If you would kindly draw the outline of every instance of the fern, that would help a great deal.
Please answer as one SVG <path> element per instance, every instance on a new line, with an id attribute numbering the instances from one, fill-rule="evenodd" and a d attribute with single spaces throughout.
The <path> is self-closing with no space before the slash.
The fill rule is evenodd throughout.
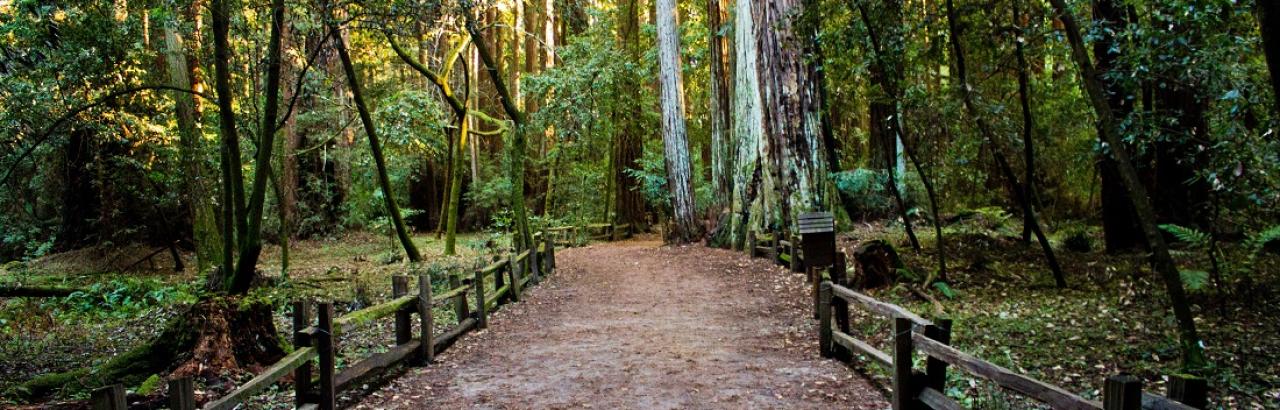
<path id="1" fill-rule="evenodd" d="M 1180 276 L 1182 281 L 1187 288 L 1194 291 L 1203 289 L 1208 281 L 1209 273 L 1201 270 L 1180 270 Z"/>
<path id="2" fill-rule="evenodd" d="M 1187 243 L 1192 246 L 1198 248 L 1206 247 L 1210 242 L 1210 234 L 1193 228 L 1185 227 L 1173 224 L 1164 224 L 1159 227 L 1171 234 L 1180 241 Z"/>
<path id="3" fill-rule="evenodd" d="M 1253 235 L 1247 240 L 1246 244 L 1252 255 L 1256 255 L 1261 252 L 1263 248 L 1269 243 L 1275 241 L 1280 240 L 1280 225 L 1276 225 L 1268 228 Z"/>

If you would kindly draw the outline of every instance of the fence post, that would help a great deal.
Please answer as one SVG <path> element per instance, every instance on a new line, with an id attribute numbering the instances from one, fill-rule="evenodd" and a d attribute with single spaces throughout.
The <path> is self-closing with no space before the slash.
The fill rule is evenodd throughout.
<path id="1" fill-rule="evenodd" d="M 412 341 L 411 324 L 412 309 L 408 307 L 402 307 L 395 312 L 395 340 L 397 346 Z M 408 295 L 409 289 L 409 277 L 401 275 L 392 276 L 393 298 L 399 298 Z"/>
<path id="2" fill-rule="evenodd" d="M 546 245 L 546 272 L 544 273 L 550 274 L 554 271 L 555 267 L 555 240 L 549 236 L 544 238 Z"/>
<path id="3" fill-rule="evenodd" d="M 775 235 L 771 242 L 772 254 L 770 259 L 773 264 L 778 266 L 782 265 L 781 255 L 783 254 L 784 249 L 781 243 L 781 239 Z"/>
<path id="4" fill-rule="evenodd" d="M 434 361 L 435 352 L 434 348 L 433 325 L 434 325 L 432 291 L 431 283 L 429 275 L 418 275 L 418 282 L 419 292 L 418 311 L 420 322 L 420 336 L 421 344 L 419 354 L 422 364 L 426 364 Z"/>
<path id="5" fill-rule="evenodd" d="M 926 358 L 926 371 L 925 386 L 941 392 L 945 392 L 946 375 L 948 364 L 931 356 Z M 935 318 L 934 324 L 926 326 L 925 331 L 925 336 L 944 345 L 950 345 L 952 320 L 947 318 Z"/>
<path id="6" fill-rule="evenodd" d="M 93 410 L 127 410 L 127 405 L 124 387 L 120 384 L 115 384 L 95 389 L 92 393 L 91 406 Z"/>
<path id="7" fill-rule="evenodd" d="M 487 310 L 485 294 L 484 276 L 481 270 L 477 270 L 474 275 L 474 287 L 476 299 L 476 309 L 477 327 L 482 329 L 487 327 Z"/>
<path id="8" fill-rule="evenodd" d="M 455 315 L 459 320 L 471 316 L 468 307 L 468 303 L 465 297 L 454 298 L 454 307 Z M 450 288 L 453 289 L 463 286 L 463 282 L 459 277 L 459 275 L 450 272 L 445 274 L 447 274 Z"/>
<path id="9" fill-rule="evenodd" d="M 792 272 L 801 273 L 805 272 L 804 268 L 801 262 L 799 248 L 797 239 L 793 236 L 788 236 L 789 240 L 790 268 Z"/>
<path id="10" fill-rule="evenodd" d="M 819 316 L 820 294 L 821 293 L 820 286 L 823 280 L 818 269 L 810 266 L 807 270 L 807 275 L 810 280 L 813 297 L 813 302 L 814 310 L 813 315 L 816 320 Z"/>
<path id="11" fill-rule="evenodd" d="M 318 404 L 320 410 L 333 410 L 335 406 L 335 344 L 332 321 L 334 317 L 334 308 L 332 302 L 318 302 L 318 319 L 319 331 L 317 344 L 319 357 L 319 397 Z"/>
<path id="12" fill-rule="evenodd" d="M 1174 375 L 1170 377 L 1167 389 L 1167 397 L 1194 408 L 1200 409 L 1204 409 L 1208 407 L 1207 393 L 1207 382 L 1205 379 L 1189 375 Z"/>
<path id="13" fill-rule="evenodd" d="M 310 347 L 313 343 L 310 335 L 301 332 L 312 324 L 312 302 L 308 300 L 300 300 L 293 303 L 293 326 L 294 332 L 293 341 L 296 348 Z M 299 408 L 308 403 L 311 387 L 311 378 L 313 367 L 311 359 L 306 361 L 294 370 L 295 407 Z"/>
<path id="14" fill-rule="evenodd" d="M 531 283 L 536 284 L 540 282 L 541 278 L 541 260 L 538 256 L 538 246 L 535 242 L 529 250 L 529 257 L 526 259 L 526 263 L 529 267 L 529 271 L 531 275 Z"/>
<path id="15" fill-rule="evenodd" d="M 823 357 L 831 357 L 834 350 L 832 347 L 832 315 L 831 317 L 832 285 L 830 281 L 823 281 L 819 286 L 817 311 L 819 323 L 819 329 L 820 355 Z"/>
<path id="16" fill-rule="evenodd" d="M 509 256 L 507 265 L 507 269 L 510 276 L 512 291 L 512 299 L 517 302 L 520 300 L 523 290 L 522 286 L 520 269 L 518 269 L 518 263 L 515 253 Z"/>
<path id="17" fill-rule="evenodd" d="M 909 318 L 895 318 L 895 326 L 893 360 L 893 386 L 892 409 L 897 410 L 910 410 L 914 408 L 913 403 L 915 402 L 916 390 L 912 384 L 913 378 L 913 352 L 912 329 L 913 324 Z"/>
<path id="18" fill-rule="evenodd" d="M 168 382 L 170 410 L 193 410 L 197 407 L 194 397 L 194 383 L 192 377 L 184 377 L 172 380 Z"/>
<path id="19" fill-rule="evenodd" d="M 832 301 L 832 306 L 835 311 L 834 316 L 834 320 L 838 329 L 842 332 L 847 334 L 850 333 L 850 327 L 848 302 L 842 298 L 834 298 Z M 833 265 L 830 269 L 830 275 L 832 283 L 848 287 L 846 258 L 843 252 L 836 252 Z"/>
<path id="20" fill-rule="evenodd" d="M 1103 392 L 1103 406 L 1104 410 L 1139 410 L 1142 406 L 1142 381 L 1136 377 L 1126 374 L 1120 374 L 1114 376 L 1108 377 L 1105 382 Z"/>
<path id="21" fill-rule="evenodd" d="M 756 249 L 756 244 L 757 240 L 755 231 L 748 231 L 744 250 L 747 254 L 749 258 L 754 258 L 756 255 L 755 251 Z"/>

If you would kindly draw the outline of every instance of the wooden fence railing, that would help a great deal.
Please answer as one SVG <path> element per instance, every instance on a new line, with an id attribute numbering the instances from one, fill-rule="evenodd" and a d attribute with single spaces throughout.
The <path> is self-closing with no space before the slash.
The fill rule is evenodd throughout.
<path id="1" fill-rule="evenodd" d="M 472 330 L 486 328 L 489 313 L 504 303 L 518 301 L 524 289 L 539 282 L 544 273 L 555 269 L 555 240 L 537 232 L 535 249 L 496 258 L 495 262 L 464 277 L 453 273 L 449 277 L 450 290 L 433 296 L 429 275 L 417 275 L 417 292 L 410 292 L 412 276 L 393 276 L 393 300 L 335 317 L 332 302 L 297 301 L 293 303 L 293 351 L 229 393 L 204 405 L 203 410 L 231 410 L 288 375 L 293 374 L 296 408 L 329 410 L 335 408 L 336 394 L 371 376 L 402 362 L 425 365 L 434 361 L 435 355 L 451 346 L 459 337 Z M 341 336 L 363 325 L 393 315 L 395 319 L 395 346 L 385 352 L 374 354 L 337 371 L 335 364 L 335 352 Z M 177 410 L 195 410 L 194 384 L 189 377 L 170 381 L 170 408 Z M 94 409 L 125 409 L 124 387 L 117 384 L 95 390 L 91 402 Z M 458 319 L 457 324 L 440 333 L 435 332 L 432 311 L 437 306 L 452 308 Z M 412 332 L 413 315 L 418 316 L 420 331 L 416 338 Z M 493 283 L 493 294 L 486 294 L 486 283 Z"/>
<path id="2" fill-rule="evenodd" d="M 1168 393 L 1164 397 L 1144 392 L 1141 379 L 1124 373 L 1105 379 L 1102 402 L 1085 399 L 1064 389 L 1015 372 L 951 347 L 952 320 L 943 318 L 928 320 L 900 306 L 878 300 L 849 288 L 843 253 L 837 252 L 834 266 L 822 271 L 815 268 L 804 269 L 814 285 L 815 315 L 819 322 L 819 349 L 822 356 L 848 362 L 857 356 L 884 367 L 892 373 L 892 402 L 894 410 L 939 409 L 961 409 L 961 405 L 944 394 L 948 368 L 953 367 L 973 376 L 988 380 L 1002 388 L 1059 409 L 1137 410 L 1142 409 L 1175 410 L 1202 409 L 1207 407 L 1207 386 L 1204 379 L 1179 375 L 1169 377 Z M 885 352 L 851 334 L 848 309 L 854 305 L 876 316 L 893 320 L 892 352 Z M 777 241 L 774 235 L 758 235 L 749 231 L 746 249 L 750 256 L 767 255 L 777 264 L 791 267 L 804 266 L 800 248 L 792 241 Z M 913 368 L 916 351 L 925 357 L 924 372 L 919 372 Z"/>
<path id="3" fill-rule="evenodd" d="M 635 233 L 631 224 L 594 223 L 576 226 L 570 225 L 545 228 L 547 235 L 555 241 L 556 246 L 567 247 L 578 246 L 589 240 L 616 241 L 629 238 Z"/>

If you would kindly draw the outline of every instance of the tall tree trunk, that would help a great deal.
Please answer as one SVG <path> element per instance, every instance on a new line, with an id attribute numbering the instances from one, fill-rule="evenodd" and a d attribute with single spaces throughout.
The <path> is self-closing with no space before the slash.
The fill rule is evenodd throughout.
<path id="1" fill-rule="evenodd" d="M 1273 106 L 1275 118 L 1280 118 L 1280 1 L 1274 0 L 1257 0 L 1257 11 L 1264 52 L 1269 70 L 1273 92 Z"/>
<path id="2" fill-rule="evenodd" d="M 1202 96 L 1206 94 L 1196 80 L 1185 76 L 1182 65 L 1163 65 L 1164 69 L 1157 73 L 1154 88 L 1155 107 L 1160 116 L 1169 119 L 1170 126 L 1162 127 L 1165 137 L 1156 139 L 1153 143 L 1155 150 L 1155 196 L 1161 199 L 1156 205 L 1157 222 L 1209 229 L 1209 195 L 1211 188 L 1207 179 L 1198 177 L 1196 171 L 1209 163 L 1209 151 L 1199 148 L 1211 146 L 1207 115 L 1208 103 Z M 1171 54 L 1176 62 L 1180 57 L 1191 59 L 1189 49 L 1204 45 L 1203 38 L 1184 24 L 1169 16 L 1180 14 L 1182 10 L 1174 10 L 1169 6 L 1156 6 L 1164 12 L 1153 13 L 1151 25 L 1169 31 L 1187 43 L 1188 47 L 1172 47 L 1164 52 Z"/>
<path id="3" fill-rule="evenodd" d="M 750 1 L 739 0 L 734 2 L 734 68 L 732 130 L 730 146 L 736 147 L 731 175 L 733 191 L 730 206 L 730 237 L 733 249 L 743 249 L 748 231 L 764 229 L 765 211 L 756 200 L 762 190 L 761 158 L 765 148 L 763 102 L 760 92 L 759 55 L 757 51 L 756 24 Z"/>
<path id="4" fill-rule="evenodd" d="M 1040 227 L 1028 198 L 1022 197 L 1022 189 L 1003 152 L 1003 147 L 996 139 L 997 137 L 977 108 L 973 95 L 974 86 L 968 82 L 966 60 L 962 40 L 962 33 L 953 0 L 946 0 L 946 6 L 952 54 L 956 69 L 957 81 L 956 86 L 966 110 L 972 118 L 983 137 L 983 142 L 991 151 L 1001 172 L 1014 189 L 1015 201 L 1021 203 L 1026 216 L 1031 220 L 1031 229 L 1040 243 L 1048 265 L 1057 286 L 1061 288 L 1067 286 L 1064 273 L 1059 265 L 1050 243 Z"/>
<path id="5" fill-rule="evenodd" d="M 203 140 L 199 126 L 198 100 L 192 95 L 180 93 L 174 95 L 176 116 L 179 133 L 179 146 L 186 204 L 191 218 L 196 257 L 197 273 L 203 273 L 217 265 L 221 251 L 220 234 L 218 226 L 216 205 L 213 200 L 216 190 L 208 185 L 211 175 L 204 162 Z M 194 59 L 197 55 L 198 43 L 187 45 L 181 33 L 176 19 L 177 15 L 198 16 L 198 13 L 180 13 L 176 12 L 164 25 L 167 67 L 170 85 L 181 88 L 200 89 L 197 68 L 199 64 Z"/>
<path id="6" fill-rule="evenodd" d="M 1034 188 L 1035 161 L 1033 141 L 1034 123 L 1030 103 L 1031 88 L 1024 49 L 1025 29 L 1022 25 L 1021 0 L 1011 0 L 1013 24 L 1016 30 L 1013 37 L 1018 68 L 1018 88 L 1023 124 L 1022 133 L 1025 169 L 1023 189 L 1023 222 L 1022 242 L 1030 244 L 1033 221 L 1032 209 L 1036 203 L 1036 196 Z"/>
<path id="7" fill-rule="evenodd" d="M 494 58 L 487 46 L 472 14 L 472 2 L 462 2 L 466 29 L 472 39 L 487 73 L 497 92 L 504 110 L 515 126 L 512 135 L 512 140 L 508 147 L 509 159 L 509 176 L 512 182 L 511 203 L 515 215 L 516 236 L 513 241 L 519 249 L 531 249 L 533 245 L 524 196 L 524 174 L 526 158 L 526 118 L 509 91 L 500 72 L 496 68 Z"/>
<path id="8" fill-rule="evenodd" d="M 727 38 L 722 26 L 725 14 L 721 6 L 721 0 L 707 0 L 708 14 L 707 24 L 711 35 L 709 41 L 710 65 L 710 107 L 711 121 L 710 162 L 711 178 L 718 207 L 724 206 L 732 194 L 733 146 L 730 142 L 731 111 L 731 102 L 729 92 L 728 73 L 726 61 Z"/>
<path id="9" fill-rule="evenodd" d="M 1200 370 L 1206 364 L 1201 340 L 1198 335 L 1189 301 L 1186 296 L 1178 269 L 1171 256 L 1157 223 L 1151 199 L 1141 181 L 1120 135 L 1118 125 L 1099 76 L 1091 62 L 1078 26 L 1064 0 L 1050 0 L 1061 22 L 1072 51 L 1072 57 L 1077 66 L 1083 88 L 1101 123 L 1100 128 L 1104 141 L 1110 145 L 1110 150 L 1151 252 L 1149 258 L 1153 270 L 1162 278 L 1171 301 L 1180 332 L 1184 367 L 1188 371 Z"/>
<path id="10" fill-rule="evenodd" d="M 247 207 L 247 229 L 240 237 L 240 253 L 235 273 L 231 281 L 230 292 L 240 294 L 247 292 L 251 285 L 262 246 L 261 235 L 261 228 L 267 183 L 271 177 L 271 164 L 279 105 L 280 80 L 281 76 L 282 32 L 284 23 L 285 7 L 284 0 L 273 0 L 271 26 L 267 54 L 267 73 L 264 110 L 262 115 L 261 137 L 258 146 L 252 189 Z"/>
<path id="11" fill-rule="evenodd" d="M 921 246 L 915 233 L 909 211 L 897 181 L 898 174 L 896 168 L 898 158 L 897 141 L 902 138 L 900 102 L 903 73 L 901 48 L 903 41 L 902 37 L 901 2 L 896 0 L 884 3 L 889 17 L 882 36 L 872 23 L 866 4 L 858 4 L 859 12 L 868 31 L 868 35 L 875 58 L 871 71 L 872 80 L 878 84 L 883 94 L 878 101 L 871 104 L 870 110 L 873 133 L 871 154 L 874 168 L 875 158 L 880 158 L 880 165 L 887 175 L 887 189 L 895 200 L 900 217 L 903 221 L 906 235 L 914 251 L 921 251 Z M 875 129 L 881 134 L 878 138 L 874 135 Z"/>
<path id="12" fill-rule="evenodd" d="M 763 29 L 758 37 L 759 47 L 767 63 L 761 68 L 765 108 L 765 132 L 778 155 L 774 160 L 779 166 L 782 196 L 780 205 L 785 231 L 794 233 L 798 226 L 798 217 L 801 212 L 825 211 L 827 207 L 827 162 L 822 160 L 826 154 L 821 133 L 821 95 L 812 54 L 812 37 L 795 17 L 804 15 L 804 0 L 770 0 L 756 9 L 763 17 Z"/>
<path id="13" fill-rule="evenodd" d="M 643 142 L 644 132 L 639 121 L 644 108 L 639 104 L 642 85 L 634 72 L 622 73 L 623 77 L 619 87 L 626 96 L 622 111 L 617 114 L 621 127 L 614 135 L 611 152 L 611 191 L 614 213 L 613 218 L 616 223 L 627 224 L 640 228 L 646 225 L 644 200 L 640 191 L 640 182 L 626 171 L 641 169 L 640 159 L 643 153 Z M 640 34 L 639 15 L 641 0 L 622 0 L 617 12 L 619 39 L 627 59 L 630 63 L 640 64 L 643 51 L 640 44 Z"/>
<path id="14" fill-rule="evenodd" d="M 379 186 L 383 193 L 384 203 L 396 234 L 410 262 L 420 262 L 422 258 L 408 231 L 394 197 L 386 167 L 385 159 L 375 125 L 372 120 L 370 111 L 364 100 L 362 87 L 346 46 L 346 40 L 338 35 L 334 40 L 336 50 L 346 74 L 347 83 L 368 139 L 371 151 L 376 167 Z M 337 30 L 338 23 L 328 15 L 328 24 L 332 30 Z"/>
<path id="15" fill-rule="evenodd" d="M 1100 180 L 1102 216 L 1106 252 L 1115 253 L 1130 251 L 1143 247 L 1145 244 L 1132 207 L 1126 198 L 1128 194 L 1121 180 L 1117 166 L 1111 156 L 1101 151 L 1098 165 Z M 1112 0 L 1093 0 L 1093 17 L 1103 28 L 1093 45 L 1094 53 L 1097 59 L 1097 70 L 1102 73 L 1120 71 L 1121 46 L 1116 45 L 1118 35 L 1128 23 L 1124 10 Z M 1127 117 L 1133 108 L 1132 90 L 1128 89 L 1119 81 L 1104 76 L 1099 78 L 1108 99 L 1108 104 L 1116 118 Z M 1134 165 L 1140 171 L 1145 168 L 1135 159 Z M 1098 130 L 1100 139 L 1104 132 Z M 1132 149 L 1131 143 L 1126 148 Z"/>
<path id="16" fill-rule="evenodd" d="M 669 239 L 677 243 L 687 243 L 699 240 L 703 233 L 695 213 L 695 201 L 693 197 L 691 167 L 685 124 L 682 96 L 683 85 L 681 69 L 679 31 L 676 20 L 675 0 L 657 0 L 657 34 L 658 40 L 664 149 L 667 179 L 671 195 L 671 205 L 674 225 Z"/>
<path id="17" fill-rule="evenodd" d="M 226 0 L 211 0 L 211 26 L 214 44 L 215 88 L 218 106 L 222 180 L 223 253 L 222 257 L 221 274 L 209 277 L 212 282 L 210 287 L 223 290 L 230 290 L 230 283 L 224 280 L 230 278 L 235 267 L 236 236 L 243 233 L 244 228 L 241 224 L 243 212 L 243 177 L 241 171 L 241 159 L 233 105 L 234 94 L 231 89 L 230 78 L 230 48 L 228 36 L 230 23 L 230 9 Z"/>

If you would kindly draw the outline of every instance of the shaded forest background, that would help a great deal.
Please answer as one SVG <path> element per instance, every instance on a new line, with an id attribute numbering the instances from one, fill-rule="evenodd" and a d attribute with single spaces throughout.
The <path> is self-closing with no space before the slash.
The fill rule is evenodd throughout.
<path id="1" fill-rule="evenodd" d="M 292 295 L 288 281 L 333 270 L 307 261 L 327 242 L 346 258 L 373 255 L 379 264 L 431 263 L 496 247 L 528 248 L 530 233 L 551 226 L 602 222 L 631 223 L 676 241 L 740 248 L 748 231 L 792 232 L 800 211 L 834 211 L 849 252 L 870 240 L 886 240 L 904 256 L 897 277 L 904 304 L 948 311 L 1000 329 L 995 317 L 1024 309 L 1076 319 L 1094 315 L 1095 303 L 1133 313 L 1149 329 L 1132 350 L 1088 351 L 1090 340 L 1124 344 L 1080 327 L 1080 354 L 1124 357 L 1132 370 L 1150 375 L 1170 368 L 1205 375 L 1230 407 L 1280 403 L 1280 357 L 1263 345 L 1230 342 L 1274 330 L 1280 233 L 1280 40 L 1276 1 L 1178 0 L 641 1 L 637 0 L 430 1 L 134 0 L 96 1 L 0 0 L 0 283 L 83 288 L 84 303 L 5 300 L 0 332 L 17 345 L 20 332 L 53 333 L 58 321 L 80 320 L 122 306 L 105 295 L 138 293 L 138 307 L 120 321 L 154 306 L 210 304 L 211 295 L 248 295 L 270 314 Z M 114 251 L 129 248 L 172 250 L 187 276 L 149 281 L 136 264 L 102 263 Z M 76 251 L 72 264 L 111 275 L 67 279 L 47 267 Z M 1054 380 L 1094 365 L 1086 359 L 1061 371 L 1042 367 Z M 1043 365 L 1054 353 L 1046 350 L 1026 359 Z M 1034 329 L 1001 329 L 1014 338 Z"/>

